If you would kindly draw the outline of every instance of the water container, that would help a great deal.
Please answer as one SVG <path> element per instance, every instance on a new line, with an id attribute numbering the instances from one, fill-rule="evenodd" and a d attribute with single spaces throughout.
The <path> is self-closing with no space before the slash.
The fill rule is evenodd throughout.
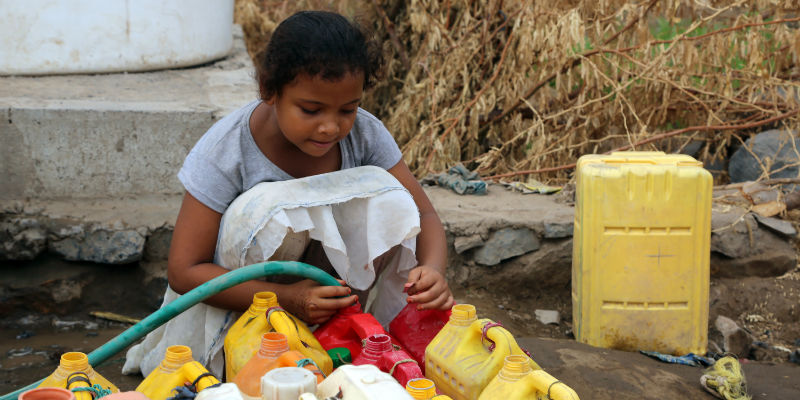
<path id="1" fill-rule="evenodd" d="M 344 347 L 333 347 L 335 348 L 328 349 L 328 353 L 331 358 L 333 362 L 333 369 L 337 368 L 343 365 L 352 363 L 352 357 L 349 349 Z"/>
<path id="2" fill-rule="evenodd" d="M 99 385 L 105 389 L 109 389 L 113 392 L 119 392 L 119 389 L 93 369 L 89 364 L 88 358 L 86 354 L 81 352 L 67 352 L 61 356 L 59 365 L 53 373 L 42 381 L 42 383 L 37 386 L 38 388 L 49 387 L 66 388 L 68 379 L 73 373 L 83 373 L 90 381 L 94 385 Z M 86 398 L 85 393 L 81 393 L 81 398 Z M 89 395 L 88 399 L 91 399 L 91 395 Z"/>
<path id="3" fill-rule="evenodd" d="M 476 399 L 483 389 L 502 367 L 505 357 L 513 354 L 524 355 L 513 337 L 508 331 L 487 319 L 477 319 L 475 307 L 466 303 L 453 306 L 449 321 L 429 344 L 425 352 L 426 376 L 435 382 L 437 390 L 458 400 Z M 537 364 L 528 358 L 531 369 L 540 369 Z"/>
<path id="4" fill-rule="evenodd" d="M 318 386 L 316 395 L 320 399 L 326 399 L 336 395 L 341 391 L 342 399 L 353 400 L 413 400 L 410 394 L 393 378 L 388 374 L 380 371 L 375 365 L 345 365 L 338 368 L 322 382 Z"/>
<path id="5" fill-rule="evenodd" d="M 423 400 L 427 400 L 432 398 L 437 395 L 435 385 L 433 381 L 429 379 L 423 378 L 416 378 L 408 381 L 405 386 L 407 391 L 414 399 Z"/>
<path id="6" fill-rule="evenodd" d="M 292 367 L 274 369 L 265 374 L 261 379 L 261 400 L 296 400 L 302 393 L 315 393 L 317 385 L 317 380 L 314 373 L 304 368 Z"/>
<path id="7" fill-rule="evenodd" d="M 262 344 L 259 350 L 238 373 L 233 381 L 238 387 L 245 400 L 254 399 L 260 399 L 261 393 L 261 377 L 275 368 L 288 367 L 300 367 L 302 363 L 304 368 L 316 373 L 318 382 L 324 378 L 321 372 L 311 363 L 304 362 L 307 358 L 300 352 L 289 349 L 286 336 L 278 332 L 269 332 L 262 335 Z"/>
<path id="8" fill-rule="evenodd" d="M 260 349 L 262 335 L 273 330 L 285 334 L 291 350 L 299 351 L 309 358 L 313 359 L 326 375 L 332 371 L 332 361 L 328 355 L 308 328 L 306 324 L 280 308 L 276 295 L 271 292 L 259 292 L 254 295 L 253 302 L 250 307 L 233 325 L 227 333 L 224 342 L 224 346 L 226 366 L 226 380 L 231 383 L 238 372 L 252 357 Z"/>
<path id="9" fill-rule="evenodd" d="M 74 394 L 67 389 L 55 387 L 38 387 L 24 392 L 19 395 L 18 400 L 75 400 L 76 398 Z"/>
<path id="10" fill-rule="evenodd" d="M 363 340 L 372 335 L 387 334 L 379 322 L 371 314 L 363 313 L 360 303 L 356 302 L 355 304 L 341 309 L 329 320 L 314 331 L 314 335 L 322 346 L 324 348 L 328 350 L 341 347 L 346 348 L 350 351 L 351 358 L 355 359 L 362 350 Z"/>
<path id="11" fill-rule="evenodd" d="M 353 359 L 353 365 L 362 365 L 369 364 L 377 366 L 382 371 L 388 373 L 394 377 L 404 387 L 410 379 L 420 378 L 424 377 L 415 360 L 408 355 L 405 351 L 394 349 L 389 336 L 384 334 L 368 336 L 365 342 L 365 346 L 361 353 Z"/>
<path id="12" fill-rule="evenodd" d="M 233 383 L 225 383 L 218 386 L 205 389 L 199 392 L 195 398 L 195 400 L 244 400 L 237 385 Z"/>
<path id="13" fill-rule="evenodd" d="M 87 374 L 83 372 L 75 372 L 70 374 L 67 380 L 66 388 L 74 393 L 76 400 L 93 400 L 94 396 L 90 391 L 84 391 L 77 388 L 88 388 L 93 386 Z"/>
<path id="14" fill-rule="evenodd" d="M 519 355 L 512 355 L 506 357 L 502 368 L 481 393 L 479 400 L 514 400 L 537 399 L 568 400 L 579 400 L 577 394 L 570 388 L 542 370 L 532 370 L 527 357 Z"/>
<path id="15" fill-rule="evenodd" d="M 206 388 L 220 383 L 218 379 L 210 374 L 208 370 L 199 363 L 193 360 L 191 350 L 188 346 L 177 345 L 167 347 L 164 358 L 157 368 L 152 371 L 135 390 L 147 396 L 151 400 L 164 400 L 175 395 L 174 389 L 188 384 L 194 384 L 197 391 L 199 392 Z"/>
<path id="16" fill-rule="evenodd" d="M 595 346 L 628 350 L 649 350 L 678 355 L 690 353 L 705 354 L 707 344 L 711 200 L 712 177 L 693 157 L 657 152 L 625 152 L 608 155 L 581 156 L 577 164 L 577 175 L 572 277 L 573 321 L 576 340 Z"/>
<path id="17" fill-rule="evenodd" d="M 418 310 L 416 304 L 410 303 L 393 319 L 389 326 L 390 333 L 409 354 L 414 359 L 419 363 L 420 367 L 424 374 L 424 359 L 425 349 L 431 341 L 445 325 L 449 319 L 450 311 L 432 310 Z"/>

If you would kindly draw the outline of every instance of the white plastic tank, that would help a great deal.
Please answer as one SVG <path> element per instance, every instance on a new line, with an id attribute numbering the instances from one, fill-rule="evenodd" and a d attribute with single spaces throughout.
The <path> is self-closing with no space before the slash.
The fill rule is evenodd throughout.
<path id="1" fill-rule="evenodd" d="M 336 395 L 340 390 L 344 399 L 351 400 L 371 400 L 375 399 L 386 400 L 413 400 L 412 396 L 390 375 L 379 370 L 376 366 L 368 364 L 356 366 L 349 364 L 338 368 L 318 385 L 316 394 L 319 399 L 326 399 Z"/>
<path id="2" fill-rule="evenodd" d="M 0 75 L 28 75 L 141 71 L 190 66 L 208 62 L 227 55 L 232 46 L 233 0 L 0 0 Z"/>
<path id="3" fill-rule="evenodd" d="M 195 400 L 243 400 L 242 394 L 240 392 L 237 385 L 233 383 L 225 383 L 219 386 L 205 389 L 199 392 L 195 398 Z"/>

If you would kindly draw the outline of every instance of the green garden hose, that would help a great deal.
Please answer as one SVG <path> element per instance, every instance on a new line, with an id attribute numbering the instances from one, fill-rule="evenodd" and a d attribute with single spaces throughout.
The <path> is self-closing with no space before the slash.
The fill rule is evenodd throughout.
<path id="1" fill-rule="evenodd" d="M 148 316 L 136 324 L 88 354 L 88 359 L 91 366 L 97 367 L 134 342 L 194 305 L 206 299 L 238 284 L 251 280 L 278 274 L 286 274 L 298 276 L 314 280 L 325 286 L 340 286 L 339 282 L 331 276 L 318 268 L 301 262 L 289 261 L 274 261 L 250 265 L 229 272 L 205 283 L 186 293 Z M 16 400 L 18 395 L 25 391 L 37 387 L 43 379 L 14 392 L 1 396 L 0 400 Z"/>

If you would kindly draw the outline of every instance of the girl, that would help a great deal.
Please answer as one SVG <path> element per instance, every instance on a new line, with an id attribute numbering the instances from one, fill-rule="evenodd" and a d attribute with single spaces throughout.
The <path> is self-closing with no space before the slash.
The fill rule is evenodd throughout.
<path id="1" fill-rule="evenodd" d="M 242 311 L 248 308 L 256 291 L 274 291 L 283 308 L 311 325 L 327 321 L 338 309 L 351 305 L 361 296 L 363 300 L 371 287 L 378 287 L 374 297 L 380 311 L 374 313 L 385 326 L 402 307 L 395 299 L 415 303 L 419 309 L 449 309 L 454 301 L 445 279 L 446 245 L 443 226 L 422 188 L 403 161 L 399 148 L 381 122 L 359 107 L 364 91 L 373 85 L 382 61 L 378 48 L 359 27 L 338 14 L 327 12 L 300 12 L 284 20 L 274 32 L 256 70 L 261 98 L 220 120 L 200 140 L 187 157 L 178 175 L 186 190 L 173 234 L 168 265 L 168 287 L 164 303 L 233 268 L 268 259 L 298 259 L 343 278 L 343 286 L 321 286 L 312 280 L 289 281 L 278 279 L 243 283 L 207 299 L 149 335 L 143 343 L 130 349 L 123 372 L 149 373 L 163 357 L 163 349 L 172 344 L 190 345 L 196 358 L 218 375 L 221 369 L 218 355 L 225 329 L 235 318 L 222 310 Z M 376 275 L 389 275 L 379 285 L 375 286 Z"/>

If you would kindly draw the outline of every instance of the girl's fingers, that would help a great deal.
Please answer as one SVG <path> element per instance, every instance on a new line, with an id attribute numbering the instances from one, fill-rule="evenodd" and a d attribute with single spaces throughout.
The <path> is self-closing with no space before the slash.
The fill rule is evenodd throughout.
<path id="1" fill-rule="evenodd" d="M 342 308 L 350 306 L 355 303 L 358 297 L 355 295 L 344 297 L 321 298 L 317 300 L 318 311 L 319 310 L 331 311 L 331 314 Z"/>
<path id="2" fill-rule="evenodd" d="M 335 297 L 348 296 L 351 292 L 351 288 L 344 286 L 320 286 L 314 289 L 314 295 L 321 298 L 330 298 Z"/>
<path id="3" fill-rule="evenodd" d="M 452 295 L 447 291 L 443 292 L 437 297 L 432 301 L 418 305 L 418 309 L 442 309 L 448 302 L 452 302 Z"/>

